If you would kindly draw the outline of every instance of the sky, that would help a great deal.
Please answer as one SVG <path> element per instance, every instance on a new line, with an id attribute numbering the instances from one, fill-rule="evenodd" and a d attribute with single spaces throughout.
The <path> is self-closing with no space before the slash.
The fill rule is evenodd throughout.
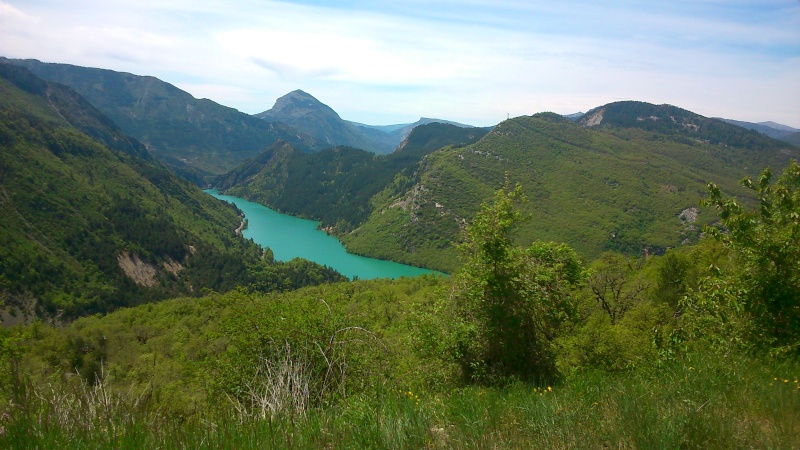
<path id="1" fill-rule="evenodd" d="M 272 1 L 268 0 L 0 0 L 0 56 L 36 59 L 155 76 L 192 94 L 252 114 L 271 108 L 277 98 L 299 88 L 335 109 L 343 119 L 375 125 L 415 122 L 419 117 L 432 117 L 481 126 L 493 125 L 505 119 L 545 111 L 569 114 L 625 99 L 678 106 L 703 115 L 755 122 L 774 121 L 800 129 L 800 0 L 606 0 L 523 1 L 519 0 Z"/>

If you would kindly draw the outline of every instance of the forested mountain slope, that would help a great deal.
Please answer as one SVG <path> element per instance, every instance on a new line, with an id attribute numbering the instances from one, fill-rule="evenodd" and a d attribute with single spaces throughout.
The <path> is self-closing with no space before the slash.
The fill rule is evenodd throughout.
<path id="1" fill-rule="evenodd" d="M 450 271 L 458 265 L 452 244 L 482 202 L 503 185 L 506 172 L 512 182 L 521 182 L 529 199 L 526 210 L 530 217 L 517 238 L 524 244 L 537 240 L 565 242 L 590 259 L 609 249 L 632 254 L 654 252 L 696 240 L 702 224 L 712 220 L 708 213 L 695 209 L 711 180 L 733 195 L 749 195 L 737 182 L 745 174 L 755 175 L 766 166 L 781 170 L 791 157 L 797 157 L 798 149 L 760 134 L 667 105 L 657 106 L 639 102 L 621 102 L 598 108 L 585 114 L 578 124 L 550 112 L 505 121 L 477 143 L 465 147 L 441 149 L 423 158 L 411 182 L 394 183 L 373 198 L 374 211 L 361 227 L 341 237 L 350 251 Z"/>
<path id="2" fill-rule="evenodd" d="M 216 180 L 214 185 L 223 192 L 267 205 L 282 212 L 322 221 L 322 225 L 339 233 L 347 232 L 361 225 L 373 210 L 372 198 L 392 183 L 402 183 L 413 178 L 417 163 L 427 154 L 447 145 L 465 145 L 476 141 L 487 133 L 487 129 L 465 128 L 447 124 L 432 123 L 416 127 L 396 151 L 390 155 L 378 156 L 366 151 L 347 147 L 337 147 L 310 154 L 297 151 L 287 143 L 277 143 L 267 151 L 241 165 L 236 169 Z"/>
<path id="3" fill-rule="evenodd" d="M 36 60 L 19 60 L 0 58 L 0 62 L 4 62 L 24 66 L 43 79 L 70 86 L 119 126 L 124 133 L 141 141 L 158 158 L 176 169 L 182 175 L 200 184 L 202 178 L 226 172 L 247 158 L 255 156 L 279 139 L 289 142 L 296 148 L 307 151 L 320 150 L 324 145 L 315 139 L 281 123 L 264 121 L 207 99 L 198 99 L 170 84 L 150 76 L 141 76 L 109 70 L 40 62 Z"/>
<path id="4" fill-rule="evenodd" d="M 179 178 L 153 159 L 139 141 L 126 137 L 111 121 L 70 88 L 41 80 L 23 67 L 0 64 L 0 318 L 5 324 L 31 316 L 66 319 L 178 295 L 198 294 L 207 289 L 226 291 L 240 284 L 265 290 L 286 288 L 310 282 L 298 269 L 307 264 L 277 265 L 257 247 L 233 233 L 241 222 L 236 209 L 203 193 L 188 181 Z M 313 281 L 342 278 L 331 271 L 311 267 Z"/>

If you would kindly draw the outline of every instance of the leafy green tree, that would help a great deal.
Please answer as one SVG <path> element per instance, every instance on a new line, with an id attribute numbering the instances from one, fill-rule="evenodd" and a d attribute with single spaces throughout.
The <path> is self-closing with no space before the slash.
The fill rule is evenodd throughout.
<path id="1" fill-rule="evenodd" d="M 596 261 L 592 265 L 588 285 L 599 306 L 609 317 L 612 325 L 621 320 L 627 311 L 642 300 L 647 284 L 637 277 L 637 270 L 641 268 L 640 263 L 616 252 L 606 252 Z"/>
<path id="2" fill-rule="evenodd" d="M 509 378 L 517 378 L 525 380 L 551 378 L 555 373 L 554 357 L 551 344 L 565 323 L 570 320 L 575 311 L 572 291 L 584 281 L 584 270 L 576 253 L 566 245 L 536 242 L 527 249 L 516 246 L 511 237 L 513 230 L 524 218 L 516 207 L 525 200 L 520 184 L 510 190 L 508 180 L 504 188 L 496 191 L 493 204 L 483 203 L 471 226 L 465 230 L 464 241 L 459 247 L 464 259 L 464 266 L 455 277 L 453 290 L 446 309 L 452 315 L 448 341 L 451 345 L 449 355 L 460 367 L 465 378 L 470 381 L 491 382 Z"/>
<path id="3" fill-rule="evenodd" d="M 766 345 L 788 352 L 800 353 L 800 165 L 793 160 L 781 175 L 773 184 L 771 170 L 765 169 L 756 181 L 746 177 L 741 183 L 756 194 L 759 203 L 755 209 L 747 209 L 734 199 L 724 199 L 717 185 L 710 183 L 708 187 L 710 195 L 702 204 L 717 208 L 724 232 L 707 226 L 705 231 L 724 243 L 738 259 L 739 273 L 722 274 L 703 280 L 698 290 L 691 293 L 683 303 L 693 311 L 692 322 L 697 328 L 714 329 L 720 331 L 717 335 L 723 342 Z"/>
<path id="4" fill-rule="evenodd" d="M 668 251 L 662 259 L 656 275 L 656 288 L 654 294 L 655 298 L 667 304 L 675 310 L 678 311 L 678 302 L 687 292 L 691 282 L 691 263 L 685 254 L 672 251 Z"/>

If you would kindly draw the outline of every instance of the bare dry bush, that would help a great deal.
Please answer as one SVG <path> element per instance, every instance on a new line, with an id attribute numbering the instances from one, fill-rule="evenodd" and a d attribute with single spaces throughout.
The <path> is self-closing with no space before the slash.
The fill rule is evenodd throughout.
<path id="1" fill-rule="evenodd" d="M 228 397 L 241 418 L 257 418 L 261 419 L 272 418 L 278 415 L 288 415 L 292 417 L 303 417 L 308 409 L 310 396 L 308 365 L 303 358 L 293 356 L 291 346 L 287 343 L 284 349 L 271 358 L 267 357 L 260 357 L 251 380 L 245 381 L 243 398 Z"/>

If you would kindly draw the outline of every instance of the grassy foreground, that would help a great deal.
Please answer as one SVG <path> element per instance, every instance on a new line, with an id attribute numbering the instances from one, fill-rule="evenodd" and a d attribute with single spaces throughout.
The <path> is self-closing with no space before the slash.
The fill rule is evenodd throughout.
<path id="1" fill-rule="evenodd" d="M 102 382 L 67 393 L 40 388 L 25 393 L 27 404 L 17 405 L 13 417 L 7 414 L 0 418 L 0 447 L 7 448 L 432 448 L 800 448 L 800 368 L 795 364 L 696 355 L 683 357 L 664 366 L 624 375 L 581 374 L 554 386 L 515 384 L 499 388 L 468 387 L 440 395 L 389 388 L 377 396 L 352 396 L 337 404 L 313 408 L 299 415 L 286 412 L 261 418 L 236 414 L 233 407 L 221 407 L 220 412 L 186 418 L 166 417 L 147 407 L 147 399 L 134 392 L 106 392 Z"/>

